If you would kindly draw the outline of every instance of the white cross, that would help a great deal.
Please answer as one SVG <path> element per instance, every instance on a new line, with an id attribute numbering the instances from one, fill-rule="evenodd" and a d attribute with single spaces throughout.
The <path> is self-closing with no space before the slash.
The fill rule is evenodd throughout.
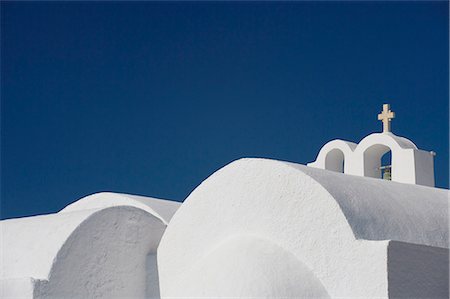
<path id="1" fill-rule="evenodd" d="M 390 105 L 388 104 L 383 104 L 383 109 L 381 113 L 379 114 L 378 115 L 378 120 L 381 120 L 383 123 L 383 132 L 391 132 L 391 120 L 396 117 L 394 112 L 390 110 Z"/>

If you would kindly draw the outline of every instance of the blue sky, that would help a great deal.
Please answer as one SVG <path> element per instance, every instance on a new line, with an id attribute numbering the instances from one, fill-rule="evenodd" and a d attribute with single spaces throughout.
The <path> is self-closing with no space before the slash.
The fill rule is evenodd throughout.
<path id="1" fill-rule="evenodd" d="M 306 163 L 314 160 L 321 146 L 331 139 L 339 138 L 357 142 L 369 133 L 382 131 L 377 116 L 384 102 L 389 102 L 397 117 L 393 122 L 393 132 L 411 139 L 422 149 L 436 151 L 435 170 L 437 186 L 448 188 L 448 97 L 449 93 L 448 2 L 437 2 L 191 2 L 1 2 L 1 217 L 6 218 L 54 212 L 85 195 L 101 191 L 123 192 L 182 201 L 203 180 L 222 166 L 240 157 L 262 157 Z"/>

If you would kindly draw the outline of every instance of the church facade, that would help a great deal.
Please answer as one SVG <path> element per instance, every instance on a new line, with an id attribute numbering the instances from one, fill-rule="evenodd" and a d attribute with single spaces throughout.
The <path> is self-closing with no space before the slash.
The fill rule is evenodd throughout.
<path id="1" fill-rule="evenodd" d="M 2 251 L 0 285 L 0 298 L 297 298 L 449 298 L 449 245 L 448 190 L 434 187 L 433 153 L 421 150 L 411 141 L 390 132 L 390 123 L 394 115 L 386 105 L 378 118 L 383 121 L 383 132 L 369 135 L 358 144 L 341 140 L 330 141 L 321 149 L 315 161 L 306 165 L 267 159 L 241 159 L 228 164 L 201 183 L 182 203 L 127 194 L 99 193 L 82 198 L 54 214 L 0 221 L 2 233 Z M 391 151 L 391 165 L 381 165 L 381 155 Z"/>

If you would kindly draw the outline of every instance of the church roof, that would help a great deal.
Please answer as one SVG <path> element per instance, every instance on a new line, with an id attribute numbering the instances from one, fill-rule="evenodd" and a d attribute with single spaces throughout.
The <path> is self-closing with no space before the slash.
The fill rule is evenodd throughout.
<path id="1" fill-rule="evenodd" d="M 216 274 L 234 260 L 234 256 L 226 258 L 229 248 L 233 249 L 237 258 L 241 255 L 253 255 L 243 244 L 254 244 L 254 252 L 265 252 L 277 247 L 288 256 L 292 255 L 299 261 L 320 281 L 331 296 L 345 296 L 350 289 L 354 295 L 386 296 L 387 280 L 379 278 L 385 275 L 388 262 L 386 249 L 391 243 L 403 242 L 429 246 L 448 248 L 448 190 L 359 176 L 349 175 L 287 162 L 263 159 L 240 159 L 215 172 L 192 192 L 174 216 L 164 234 L 158 250 L 158 260 L 161 289 L 167 297 L 188 296 L 213 296 L 217 289 L 222 287 L 228 291 L 221 296 L 235 296 L 233 286 L 247 287 L 239 279 L 239 275 L 225 277 L 215 282 Z M 251 285 L 256 290 L 263 289 L 269 283 L 274 291 L 282 287 L 286 297 L 299 295 L 295 292 L 298 283 L 286 288 L 263 276 L 251 280 L 259 281 L 262 285 Z M 261 262 L 261 273 L 269 272 L 279 264 Z M 280 258 L 286 274 L 279 281 L 290 281 L 289 265 L 285 265 Z M 245 262 L 238 270 L 226 273 L 246 273 Z M 374 280 L 384 282 L 375 285 Z"/>
<path id="2" fill-rule="evenodd" d="M 374 178 L 349 175 L 307 167 L 299 164 L 285 163 L 290 166 L 309 176 L 327 190 L 332 197 L 339 205 L 357 239 L 376 240 L 394 240 L 433 246 L 444 247 L 448 248 L 448 215 L 449 193 L 447 189 L 436 188 L 425 186 L 401 183 Z"/>
<path id="3" fill-rule="evenodd" d="M 142 209 L 159 218 L 163 223 L 167 224 L 181 203 L 173 201 L 160 199 L 128 194 L 108 192 L 100 192 L 82 198 L 70 204 L 60 211 L 59 213 L 64 213 L 82 210 L 103 208 L 115 206 L 131 206 Z"/>
<path id="4" fill-rule="evenodd" d="M 53 214 L 5 220 L 0 222 L 0 228 L 2 232 L 2 242 L 9 245 L 3 247 L 5 257 L 2 261 L 1 273 L 0 278 L 14 278 L 31 277 L 37 279 L 47 279 L 56 262 L 61 262 L 57 258 L 65 244 L 72 238 L 76 238 L 77 232 L 82 230 L 82 234 L 86 234 L 86 227 L 92 225 L 98 225 L 98 219 L 106 218 L 110 220 L 105 220 L 109 226 L 117 220 L 117 213 L 124 215 L 132 210 L 138 210 L 157 220 L 164 229 L 170 219 L 181 203 L 153 198 L 123 194 L 108 193 L 104 192 L 88 196 L 68 206 L 58 213 Z M 76 254 L 83 254 L 81 251 Z M 84 230 L 79 229 L 84 226 Z M 87 252 L 84 254 L 93 254 Z"/>

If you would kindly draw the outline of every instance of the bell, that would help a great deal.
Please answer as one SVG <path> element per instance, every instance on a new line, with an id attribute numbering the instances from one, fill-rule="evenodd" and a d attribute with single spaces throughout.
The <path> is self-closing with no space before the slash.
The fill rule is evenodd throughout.
<path id="1" fill-rule="evenodd" d="M 386 167 L 385 169 L 384 167 L 383 175 L 383 179 L 386 180 L 391 180 L 391 169 L 390 167 Z"/>

